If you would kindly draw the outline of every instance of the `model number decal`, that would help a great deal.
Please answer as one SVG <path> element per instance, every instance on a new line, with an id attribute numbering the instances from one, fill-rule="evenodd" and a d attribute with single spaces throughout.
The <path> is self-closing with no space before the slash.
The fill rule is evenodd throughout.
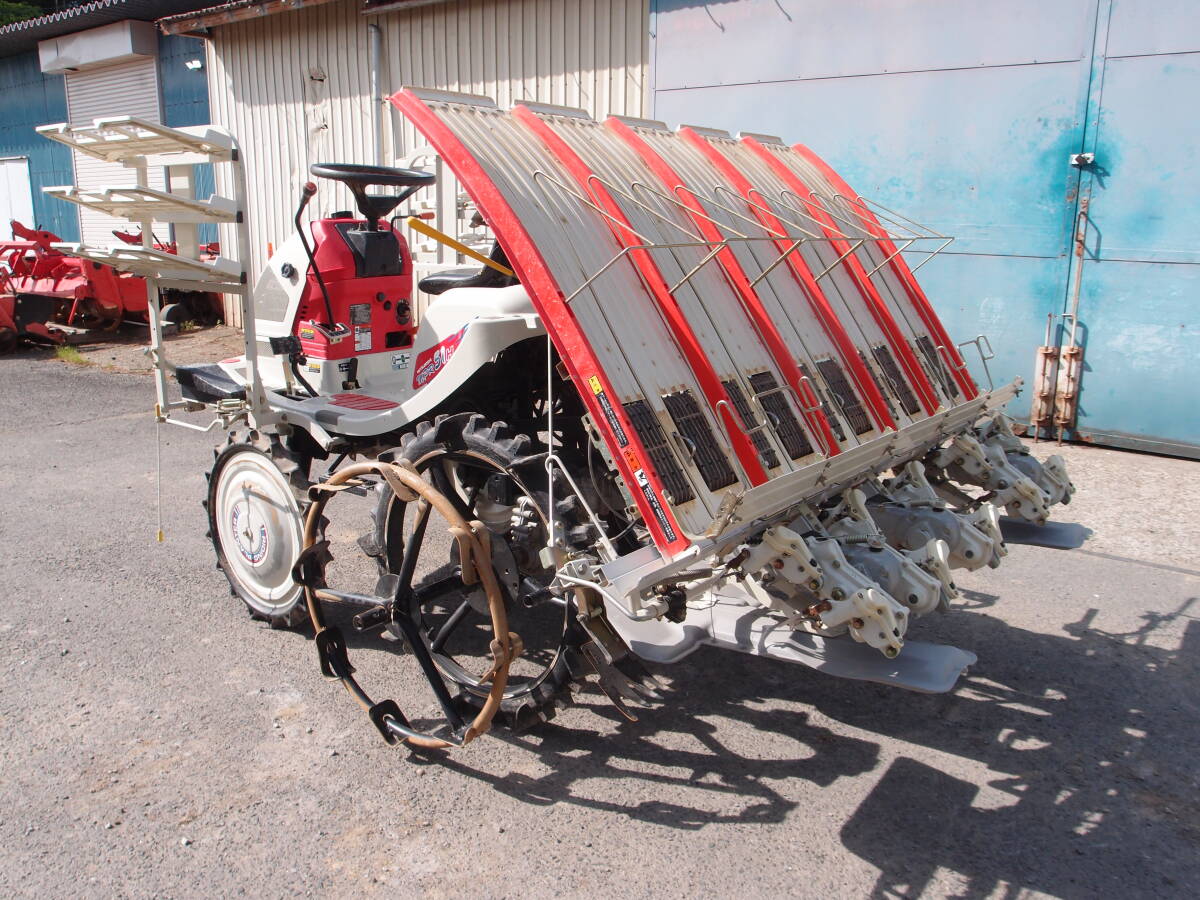
<path id="1" fill-rule="evenodd" d="M 422 387 L 435 377 L 449 362 L 460 345 L 469 325 L 466 325 L 456 333 L 446 338 L 433 347 L 427 349 L 418 354 L 414 368 L 413 387 L 418 388 Z"/>

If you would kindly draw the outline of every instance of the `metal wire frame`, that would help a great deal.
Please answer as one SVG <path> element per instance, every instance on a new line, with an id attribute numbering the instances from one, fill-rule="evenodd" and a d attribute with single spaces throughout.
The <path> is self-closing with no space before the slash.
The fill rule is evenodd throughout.
<path id="1" fill-rule="evenodd" d="M 814 277 L 814 281 L 827 276 L 864 245 L 901 237 L 881 228 L 883 235 L 870 233 L 840 214 L 827 212 L 822 204 L 791 195 L 804 206 L 821 206 L 822 211 L 863 234 L 852 234 L 817 218 L 806 210 L 784 202 L 786 209 L 800 218 L 819 225 L 822 233 L 813 232 L 790 216 L 781 214 L 778 208 L 766 205 L 770 201 L 758 190 L 753 191 L 762 202 L 738 195 L 724 186 L 716 185 L 715 192 L 728 193 L 736 204 L 746 204 L 767 214 L 786 229 L 781 231 L 740 213 L 734 208 L 681 184 L 676 189 L 690 194 L 703 204 L 711 204 L 766 233 L 760 236 L 743 233 L 640 181 L 631 182 L 628 190 L 594 173 L 588 177 L 588 185 L 598 184 L 681 232 L 689 240 L 675 241 L 653 241 L 601 207 L 589 197 L 539 168 L 531 174 L 536 183 L 545 182 L 592 210 L 630 235 L 638 242 L 624 247 L 564 298 L 568 305 L 619 262 L 634 253 L 693 248 L 709 250 L 702 259 L 688 270 L 681 279 L 666 289 L 673 295 L 722 252 L 736 243 L 770 243 L 777 246 L 781 239 L 792 243 L 749 281 L 754 288 L 790 256 L 809 242 L 852 241 L 850 245 Z M 725 232 L 735 232 L 720 241 L 706 239 L 663 214 L 634 195 L 639 190 L 692 214 L 698 214 Z M 747 393 L 766 421 L 767 415 L 756 392 L 752 390 Z M 797 409 L 803 413 L 812 413 L 793 390 L 789 390 Z M 899 396 L 899 386 L 883 372 L 883 379 L 891 385 L 893 393 Z M 817 442 L 827 457 L 830 449 L 818 435 Z M 917 235 L 905 245 L 926 238 Z M 875 370 L 874 359 L 867 363 Z M 719 413 L 719 402 L 712 412 Z M 727 438 L 731 437 L 721 422 Z"/>
<path id="2" fill-rule="evenodd" d="M 692 246 L 713 246 L 711 250 L 678 281 L 666 290 L 672 295 L 687 283 L 726 247 L 725 243 L 704 241 L 703 237 L 640 200 L 631 193 L 593 173 L 588 180 L 588 185 L 601 184 L 607 191 L 618 195 L 691 239 L 685 242 L 664 243 L 652 241 L 626 223 L 611 215 L 589 199 L 552 176 L 542 173 L 542 177 L 573 198 L 589 207 L 634 236 L 643 243 L 625 248 L 629 251 L 645 249 L 679 249 Z M 749 400 L 758 410 L 763 423 L 747 431 L 744 427 L 736 426 L 747 436 L 764 428 L 769 422 L 769 416 L 761 401 L 761 396 L 747 383 Z M 676 199 L 655 190 L 639 181 L 631 183 L 631 188 L 641 187 L 646 191 L 688 212 L 689 208 Z M 723 399 L 713 405 L 713 412 L 718 414 L 723 404 L 735 425 L 741 418 Z M 716 419 L 729 442 L 724 449 L 732 451 L 732 433 L 722 417 L 716 414 Z M 816 410 L 807 408 L 791 386 L 787 386 L 788 392 L 792 394 L 797 408 L 802 413 L 810 413 Z M 746 482 L 751 479 L 739 457 L 732 453 L 732 457 Z M 820 434 L 815 435 L 823 456 L 828 456 L 831 450 Z M 769 442 L 780 444 L 776 449 L 786 451 L 775 432 L 766 432 Z M 757 323 L 751 320 L 751 325 L 765 345 L 765 340 Z M 567 302 L 587 286 L 587 281 L 565 301 Z M 622 253 L 610 260 L 610 265 L 626 254 Z M 673 433 L 678 443 L 682 439 L 677 433 Z M 601 274 L 610 266 L 606 266 L 595 274 Z M 535 172 L 535 182 L 539 173 Z"/>
<path id="3" fill-rule="evenodd" d="M 713 206 L 775 237 L 769 239 L 774 241 L 780 238 L 791 238 L 787 234 L 773 229 L 756 219 L 747 216 L 711 197 L 701 194 L 683 183 L 675 186 L 674 191 L 689 194 L 700 203 Z M 690 214 L 704 219 L 723 231 L 730 232 L 738 239 L 748 239 L 748 235 L 737 230 L 727 223 L 714 218 L 672 196 L 645 185 L 639 181 L 630 183 L 635 190 L 640 188 L 664 200 L 680 207 Z M 803 239 L 797 239 L 787 251 L 780 255 L 748 284 L 752 288 L 762 281 L 791 254 L 801 247 Z M 831 398 L 841 418 L 848 421 L 845 405 L 826 383 L 824 394 L 827 398 Z M 743 198 L 737 201 L 765 211 L 781 222 L 791 221 L 778 217 L 774 211 Z M 802 412 L 807 413 L 824 408 L 828 403 L 819 403 L 810 409 L 796 397 L 795 402 Z M 750 395 L 765 417 L 766 411 L 759 401 L 759 394 L 751 390 Z M 827 457 L 830 450 L 823 435 L 816 435 Z M 811 235 L 811 240 L 831 240 L 826 236 L 813 234 L 804 229 L 799 229 Z M 813 381 L 805 374 L 801 378 L 813 391 Z M 816 360 L 816 355 L 806 350 L 806 357 Z M 814 396 L 822 396 L 821 392 L 814 390 Z M 833 267 L 828 267 L 823 274 L 831 271 Z M 877 237 L 871 236 L 870 240 L 881 240 Z M 715 190 L 724 190 L 719 184 Z M 756 323 L 754 329 L 759 330 Z"/>
<path id="4" fill-rule="evenodd" d="M 536 183 L 544 181 L 601 215 L 607 221 L 616 225 L 639 242 L 625 247 L 563 300 L 568 304 L 619 261 L 636 251 L 672 250 L 687 248 L 710 248 L 703 258 L 689 269 L 681 279 L 667 289 L 672 296 L 693 278 L 727 246 L 727 242 L 711 242 L 663 214 L 624 189 L 594 174 L 589 177 L 587 185 L 600 184 L 608 191 L 618 195 L 680 232 L 690 240 L 669 242 L 651 240 L 624 221 L 612 215 L 582 193 L 542 170 L 537 170 L 532 174 Z M 722 399 L 710 409 L 726 440 L 722 449 L 729 454 L 745 482 L 750 483 L 749 475 L 739 457 L 732 450 L 732 433 L 720 413 Z M 745 385 L 749 397 L 764 425 L 769 422 L 769 416 L 758 395 L 750 385 Z M 796 407 L 801 413 L 811 413 L 794 390 L 788 385 L 788 392 L 793 396 Z M 831 449 L 818 433 L 814 445 L 821 447 L 823 456 L 828 456 Z M 769 442 L 779 443 L 778 434 L 767 432 Z M 683 208 L 674 198 L 658 195 L 663 199 Z M 741 415 L 729 410 L 730 416 L 736 424 Z M 762 339 L 758 325 L 752 321 L 752 326 Z M 644 276 L 638 268 L 638 278 L 644 281 Z M 777 450 L 787 451 L 780 443 Z M 664 315 L 655 307 L 661 319 Z M 651 193 L 658 193 L 643 185 Z"/>
<path id="5" fill-rule="evenodd" d="M 598 184 L 683 234 L 690 240 L 669 242 L 653 241 L 622 220 L 610 214 L 589 198 L 553 176 L 539 170 L 533 173 L 535 182 L 546 181 L 630 234 L 639 242 L 624 248 L 591 276 L 565 299 L 568 304 L 621 259 L 636 251 L 672 250 L 690 247 L 709 248 L 703 258 L 686 272 L 682 278 L 667 289 L 672 296 L 734 241 L 759 240 L 775 240 L 769 237 L 755 238 L 743 234 L 718 242 L 710 241 L 655 209 L 630 192 L 639 189 L 688 213 L 696 212 L 677 199 L 654 189 L 639 181 L 631 184 L 629 191 L 593 173 L 589 178 L 587 185 Z M 751 428 L 737 425 L 740 417 L 725 400 L 720 400 L 713 407 L 714 416 L 726 440 L 724 450 L 731 451 L 733 441 L 730 426 L 720 414 L 722 404 L 736 427 L 748 436 L 764 429 L 770 422 L 770 416 L 762 403 L 762 396 L 751 387 L 746 393 L 758 413 L 760 424 Z M 790 384 L 766 393 L 788 393 L 803 419 L 821 406 L 808 407 Z M 823 457 L 828 457 L 832 450 L 822 434 L 814 433 L 815 443 Z M 735 453 L 731 454 L 744 479 L 749 480 L 745 467 Z M 751 284 L 756 283 L 784 258 L 785 254 Z M 766 432 L 773 444 L 779 439 L 773 432 Z M 715 226 L 723 227 L 719 221 L 706 216 Z M 795 241 L 793 249 L 798 249 L 802 241 Z M 812 239 L 817 240 L 823 237 L 813 234 Z M 754 329 L 759 332 L 759 326 L 752 322 Z"/>
<path id="6" fill-rule="evenodd" d="M 894 258 L 917 241 L 926 238 L 916 237 L 907 238 L 888 232 L 885 228 L 883 237 L 871 233 L 863 224 L 855 222 L 832 207 L 815 190 L 810 192 L 810 199 L 806 199 L 785 188 L 780 191 L 780 201 L 792 209 L 797 209 L 788 199 L 791 198 L 809 206 L 819 206 L 827 216 L 862 233 L 864 237 L 857 246 L 862 246 L 862 241 L 871 240 L 878 242 L 887 239 L 903 244 L 885 256 L 882 261 L 866 272 L 868 278 L 877 273 Z"/>
<path id="7" fill-rule="evenodd" d="M 863 213 L 874 216 L 878 227 L 889 240 L 904 242 L 896 250 L 889 254 L 877 265 L 866 273 L 869 278 L 918 241 L 940 241 L 939 245 L 932 250 L 923 251 L 927 256 L 915 266 L 910 267 L 909 272 L 913 273 L 943 251 L 956 239 L 952 236 L 944 235 L 875 201 L 860 196 L 850 197 L 838 192 L 830 192 L 829 198 L 843 203 L 850 208 L 861 209 Z M 956 358 L 945 345 L 938 343 L 935 348 L 942 358 L 945 366 L 952 372 L 962 372 L 968 369 L 966 363 Z M 975 344 L 991 386 L 994 387 L 986 363 L 992 357 L 986 355 L 979 341 L 987 341 L 986 335 L 981 335 L 960 345 Z M 895 231 L 890 231 L 879 221 L 880 217 L 913 237 L 907 237 Z M 813 190 L 812 195 L 830 214 L 835 215 L 818 193 Z M 786 203 L 786 195 L 806 203 L 802 198 L 785 189 L 781 194 L 781 199 Z M 865 225 L 854 226 L 866 230 Z M 855 211 L 856 216 L 863 215 Z"/>
<path id="8" fill-rule="evenodd" d="M 595 212 L 633 240 L 591 273 L 563 299 L 568 306 L 616 265 L 636 252 L 654 253 L 692 248 L 706 251 L 701 259 L 686 270 L 681 278 L 666 289 L 673 296 L 710 263 L 735 244 L 771 244 L 777 249 L 783 240 L 789 245 L 748 281 L 753 289 L 789 258 L 811 242 L 846 241 L 849 245 L 813 277 L 815 282 L 825 278 L 866 245 L 891 241 L 898 244 L 866 273 L 873 276 L 897 256 L 920 242 L 935 240 L 940 242 L 914 270 L 942 251 L 953 239 L 877 204 L 883 220 L 876 229 L 868 229 L 858 210 L 872 211 L 861 197 L 852 202 L 838 193 L 831 197 L 850 208 L 842 211 L 814 191 L 809 199 L 784 189 L 776 200 L 755 189 L 750 196 L 741 196 L 723 185 L 715 185 L 712 195 L 703 194 L 685 184 L 675 185 L 675 196 L 639 181 L 617 184 L 592 172 L 586 183 L 588 192 L 596 185 L 678 232 L 682 240 L 667 241 L 650 239 L 620 217 L 611 214 L 581 189 L 570 185 L 542 169 L 532 171 L 532 179 L 546 190 L 550 187 Z M 655 207 L 655 201 L 708 221 L 725 236 L 720 240 L 708 239 Z M 751 428 L 731 414 L 734 425 L 746 435 L 765 430 L 770 420 L 758 394 L 752 389 L 746 392 L 761 421 Z M 719 400 L 711 410 L 725 439 L 725 450 L 731 453 L 732 435 L 720 409 L 723 402 L 731 413 L 730 404 Z M 791 385 L 777 389 L 790 395 L 797 410 L 806 415 L 826 406 L 830 400 L 809 409 Z M 706 213 L 715 208 L 729 218 L 753 227 L 744 231 Z M 739 206 L 766 213 L 779 229 L 738 210 Z M 936 348 L 952 369 L 965 368 L 965 364 L 955 364 L 947 347 Z M 819 433 L 814 443 L 827 458 L 831 450 Z M 884 372 L 883 379 L 899 398 L 899 386 Z M 847 416 L 834 392 L 827 390 L 825 395 L 833 397 L 843 419 Z M 688 193 L 698 204 L 684 203 L 680 196 Z M 879 368 L 874 359 L 866 360 L 873 371 Z M 739 459 L 733 454 L 736 465 L 747 475 Z M 638 279 L 646 278 L 637 268 Z"/>
<path id="9" fill-rule="evenodd" d="M 891 241 L 898 245 L 895 250 L 885 256 L 883 260 L 866 272 L 868 277 L 874 275 L 895 258 L 920 241 L 940 241 L 939 246 L 931 251 L 920 251 L 927 253 L 927 257 L 918 264 L 913 271 L 944 250 L 955 238 L 936 233 L 920 234 L 908 228 L 909 236 L 890 231 L 880 223 L 878 227 L 883 235 L 875 235 L 861 221 L 857 223 L 831 206 L 827 199 L 847 200 L 844 196 L 835 194 L 827 198 L 822 196 L 815 190 L 810 193 L 811 199 L 806 199 L 785 188 L 780 192 L 780 201 L 791 209 L 799 211 L 789 199 L 810 206 L 819 206 L 829 216 L 863 234 L 862 238 L 856 238 L 859 242 L 855 249 L 867 242 L 878 243 L 885 241 Z"/>
<path id="10" fill-rule="evenodd" d="M 919 251 L 927 253 L 926 258 L 910 268 L 910 272 L 915 272 L 954 242 L 955 238 L 941 233 L 884 206 L 876 201 L 860 196 L 851 198 L 839 193 L 833 193 L 833 197 L 852 206 L 859 206 L 865 211 L 875 216 L 877 220 L 883 218 L 893 225 L 908 231 L 912 234 L 919 235 L 916 240 L 938 240 L 943 242 L 932 251 Z"/>

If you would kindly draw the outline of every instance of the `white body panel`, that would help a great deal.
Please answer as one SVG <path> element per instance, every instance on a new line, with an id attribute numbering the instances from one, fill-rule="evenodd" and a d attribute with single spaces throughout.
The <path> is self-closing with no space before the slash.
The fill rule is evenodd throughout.
<path id="1" fill-rule="evenodd" d="M 290 336 L 306 284 L 307 258 L 298 236 L 293 234 L 272 257 L 254 289 L 259 368 L 270 406 L 286 415 L 289 421 L 309 428 L 323 444 L 335 435 L 367 436 L 387 432 L 424 417 L 499 352 L 520 341 L 546 334 L 523 286 L 499 288 L 457 288 L 438 296 L 428 308 L 411 347 L 357 355 L 357 388 L 346 388 L 345 360 L 307 360 L 300 373 L 320 396 L 308 399 L 289 398 L 280 393 L 294 387 L 286 358 L 271 354 L 269 338 Z M 344 405 L 346 394 L 392 403 L 385 408 L 362 409 Z M 221 362 L 226 372 L 239 382 L 245 378 L 244 356 Z M 418 380 L 417 366 L 423 355 L 432 362 Z M 289 264 L 294 270 L 292 278 L 284 277 L 281 270 Z M 440 357 L 435 349 L 444 344 Z"/>

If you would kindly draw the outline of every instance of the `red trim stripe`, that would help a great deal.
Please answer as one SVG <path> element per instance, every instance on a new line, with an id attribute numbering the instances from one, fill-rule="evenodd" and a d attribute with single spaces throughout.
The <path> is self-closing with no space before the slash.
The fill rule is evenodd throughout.
<path id="1" fill-rule="evenodd" d="M 820 403 L 793 358 L 791 352 L 750 283 L 749 279 L 733 251 L 727 246 L 720 251 L 717 258 L 747 315 L 755 324 L 770 354 L 803 403 L 802 415 L 812 431 L 821 436 L 821 442 L 831 455 L 839 454 L 840 449 L 824 413 L 819 409 Z M 685 182 L 663 157 L 659 154 L 630 127 L 616 118 L 608 118 L 604 124 L 633 148 L 669 191 L 673 193 L 688 210 L 691 219 L 705 240 L 717 242 L 725 239 L 691 192 L 678 190 Z"/>
<path id="2" fill-rule="evenodd" d="M 662 501 L 663 524 L 648 500 L 636 489 L 638 482 L 629 456 L 634 453 L 655 495 L 661 499 L 664 487 L 620 402 L 610 404 L 629 442 L 623 447 L 607 423 L 606 414 L 595 393 L 586 386 L 594 376 L 611 398 L 617 396 L 590 344 L 567 304 L 563 293 L 529 233 L 478 160 L 429 106 L 411 90 L 402 89 L 389 99 L 430 142 L 470 194 L 491 227 L 522 283 L 526 286 L 596 426 L 600 428 L 610 446 L 615 464 L 634 497 L 645 523 L 660 550 L 673 556 L 691 546 L 668 506 Z"/>
<path id="3" fill-rule="evenodd" d="M 779 237 L 773 241 L 780 253 L 787 253 L 788 266 L 837 349 L 845 367 L 852 377 L 879 429 L 895 429 L 896 425 L 876 382 L 859 357 L 856 347 L 825 297 L 804 260 L 796 252 L 791 252 L 793 241 L 785 237 Z M 686 126 L 679 131 L 680 136 L 694 146 L 711 162 L 750 205 L 751 212 L 766 228 L 777 234 L 786 235 L 786 229 L 774 215 L 761 208 L 766 205 L 755 199 L 756 190 L 743 173 L 708 141 Z"/>
<path id="4" fill-rule="evenodd" d="M 392 409 L 398 407 L 398 403 L 388 400 L 355 393 L 339 393 L 331 396 L 330 401 L 331 405 L 354 409 L 375 411 Z"/>

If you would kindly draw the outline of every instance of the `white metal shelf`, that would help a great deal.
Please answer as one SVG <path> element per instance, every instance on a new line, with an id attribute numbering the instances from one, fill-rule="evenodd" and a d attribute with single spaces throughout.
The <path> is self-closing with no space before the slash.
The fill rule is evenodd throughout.
<path id="1" fill-rule="evenodd" d="M 116 245 L 106 248 L 93 247 L 79 243 L 59 243 L 52 246 L 70 255 L 88 259 L 134 275 L 179 283 L 184 282 L 194 283 L 197 290 L 206 288 L 220 292 L 236 292 L 242 288 L 243 268 L 237 261 L 221 257 L 209 261 L 180 256 L 158 249 L 134 245 Z"/>
<path id="2" fill-rule="evenodd" d="M 229 134 L 209 126 L 198 126 L 176 129 L 135 117 L 97 118 L 92 125 L 71 125 L 64 123 L 40 126 L 36 130 L 44 137 L 66 145 L 79 152 L 105 161 L 127 163 L 148 158 L 178 154 L 199 155 L 213 161 L 233 159 L 235 143 Z"/>
<path id="3" fill-rule="evenodd" d="M 113 216 L 137 222 L 148 221 L 186 224 L 236 222 L 238 214 L 236 205 L 232 200 L 214 195 L 207 200 L 201 201 L 144 186 L 107 187 L 96 189 L 84 189 L 73 186 L 55 186 L 42 189 L 48 195 Z"/>
<path id="4" fill-rule="evenodd" d="M 133 170 L 137 184 L 131 186 L 87 188 L 72 186 L 46 188 L 46 192 L 57 198 L 141 225 L 142 245 L 121 244 L 102 248 L 72 242 L 55 245 L 66 252 L 145 279 L 150 301 L 150 355 L 155 367 L 157 421 L 188 425 L 171 415 L 174 411 L 195 409 L 193 402 L 176 398 L 168 378 L 174 370 L 163 349 L 163 289 L 238 295 L 247 356 L 247 400 L 238 410 L 224 409 L 219 420 L 228 428 L 231 415 L 245 415 L 253 426 L 272 421 L 274 414 L 267 404 L 254 356 L 257 347 L 250 291 L 245 282 L 249 250 L 245 214 L 247 191 L 239 144 L 232 134 L 211 125 L 172 128 L 133 116 L 96 119 L 91 125 L 56 124 L 36 128 L 41 135 L 71 148 L 74 152 Z M 223 245 L 234 248 L 237 259 L 201 257 L 198 226 L 209 222 L 223 225 Z M 195 199 L 196 164 L 213 164 L 217 181 L 226 195 Z M 177 254 L 153 248 L 155 223 L 169 224 Z M 165 190 L 149 186 L 157 168 L 165 168 Z"/>

